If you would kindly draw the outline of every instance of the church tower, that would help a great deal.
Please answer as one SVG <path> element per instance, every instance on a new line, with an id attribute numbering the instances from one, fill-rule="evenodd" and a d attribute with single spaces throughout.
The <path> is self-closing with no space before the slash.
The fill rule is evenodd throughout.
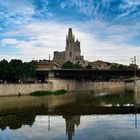
<path id="1" fill-rule="evenodd" d="M 83 61 L 83 56 L 81 56 L 80 43 L 77 38 L 76 42 L 75 39 L 75 37 L 72 31 L 72 28 L 69 28 L 68 31 L 68 35 L 66 35 L 66 46 L 65 57 L 65 61 L 69 61 L 68 60 L 74 63 L 81 63 L 79 62 Z"/>
<path id="2" fill-rule="evenodd" d="M 68 33 L 68 35 L 66 37 L 66 62 L 68 60 L 72 61 L 73 59 L 74 43 L 75 39 L 72 31 L 72 28 L 69 28 Z"/>
<path id="3" fill-rule="evenodd" d="M 79 43 L 78 38 L 75 42 L 75 36 L 72 31 L 72 28 L 69 28 L 68 30 L 68 34 L 66 36 L 66 47 L 65 51 L 60 52 L 56 51 L 54 52 L 54 56 L 53 60 L 57 62 L 60 61 L 58 62 L 63 62 L 70 61 L 75 64 L 76 63 L 83 64 L 84 60 L 82 55 L 81 57 L 80 41 Z"/>

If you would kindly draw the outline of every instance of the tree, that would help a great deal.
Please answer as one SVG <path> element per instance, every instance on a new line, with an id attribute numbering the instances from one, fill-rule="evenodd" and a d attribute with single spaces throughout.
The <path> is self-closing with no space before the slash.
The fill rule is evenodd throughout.
<path id="1" fill-rule="evenodd" d="M 23 74 L 23 64 L 21 60 L 13 59 L 9 62 L 10 69 L 9 67 L 10 71 L 10 77 L 11 81 L 12 81 L 15 82 L 13 81 L 17 82 L 22 78 Z"/>
<path id="2" fill-rule="evenodd" d="M 62 68 L 67 69 L 82 69 L 83 68 L 82 65 L 78 64 L 79 63 L 74 64 L 70 61 L 66 61 L 62 66 Z"/>
<path id="3" fill-rule="evenodd" d="M 24 64 L 21 60 L 13 59 L 9 62 L 9 64 L 7 60 L 4 60 L 0 61 L 0 80 L 10 82 L 19 82 L 19 80 L 27 81 L 27 79 L 31 79 L 35 78 L 36 72 L 36 65 L 35 61 L 28 62 L 24 62 Z"/>
<path id="4" fill-rule="evenodd" d="M 67 69 L 73 69 L 74 68 L 74 64 L 70 61 L 66 61 L 62 66 L 62 68 Z"/>
<path id="5" fill-rule="evenodd" d="M 22 76 L 23 80 L 28 81 L 30 79 L 31 79 L 35 78 L 36 70 L 36 63 L 35 65 L 34 61 L 30 61 L 32 62 L 25 62 L 23 65 L 23 78 Z"/>
<path id="6" fill-rule="evenodd" d="M 134 64 L 130 64 L 129 67 L 131 69 L 138 69 L 138 65 Z"/>
<path id="7" fill-rule="evenodd" d="M 115 63 L 117 64 L 112 64 L 111 67 L 111 69 L 128 69 L 128 66 L 120 64 L 119 64 Z"/>
<path id="8" fill-rule="evenodd" d="M 86 67 L 86 69 L 92 69 L 92 67 L 89 63 Z"/>
<path id="9" fill-rule="evenodd" d="M 4 59 L 0 61 L 0 80 L 2 80 L 7 81 L 7 80 L 9 76 L 9 64 L 7 60 Z"/>
<path id="10" fill-rule="evenodd" d="M 73 69 L 82 69 L 83 68 L 82 65 L 76 63 L 76 64 L 73 65 Z"/>

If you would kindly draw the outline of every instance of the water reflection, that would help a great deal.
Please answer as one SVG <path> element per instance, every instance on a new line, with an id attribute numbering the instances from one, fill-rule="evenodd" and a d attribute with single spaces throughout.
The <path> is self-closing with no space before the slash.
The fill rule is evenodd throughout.
<path id="1" fill-rule="evenodd" d="M 16 115 L 0 116 L 0 129 L 3 131 L 7 129 L 8 128 L 12 130 L 16 130 L 17 129 L 22 128 L 23 125 L 29 125 L 31 128 L 32 126 L 35 121 L 36 115 L 32 114 L 33 115 L 27 115 L 27 117 L 24 113 L 23 115 L 21 114 L 16 114 Z M 78 127 L 80 124 L 80 115 L 65 115 L 61 117 L 64 119 L 65 119 L 66 130 L 66 134 L 68 138 L 68 140 L 72 140 L 72 138 L 75 133 L 75 127 Z M 52 116 L 48 116 L 48 131 L 51 131 L 51 122 L 50 120 Z"/>
<path id="2" fill-rule="evenodd" d="M 75 131 L 75 126 L 77 126 L 77 128 L 80 124 L 80 115 L 76 115 L 72 116 L 67 115 L 62 117 L 65 119 L 66 127 L 66 133 L 68 136 L 68 140 L 72 140 L 72 136 L 74 135 Z"/>
<path id="3" fill-rule="evenodd" d="M 135 126 L 136 130 L 138 126 L 137 123 L 137 113 L 140 113 L 138 111 L 140 104 L 140 91 L 139 93 L 137 89 L 134 93 L 134 100 L 135 114 Z"/>
<path id="4" fill-rule="evenodd" d="M 25 125 L 30 127 L 33 132 L 33 137 L 28 139 L 32 140 L 36 139 L 36 131 L 42 135 L 42 140 L 46 139 L 45 134 L 49 135 L 46 131 L 48 128 L 48 132 L 50 132 L 50 137 L 47 139 L 54 139 L 51 134 L 54 130 L 54 128 L 62 129 L 62 132 L 66 133 L 67 139 L 59 131 L 55 131 L 62 137 L 59 139 L 66 140 L 64 139 L 72 140 L 74 136 L 78 139 L 85 139 L 80 136 L 81 132 L 85 134 L 90 132 L 91 137 L 93 135 L 91 131 L 97 131 L 98 125 L 102 126 L 104 128 L 105 124 L 108 129 L 112 129 L 116 128 L 117 130 L 120 126 L 119 134 L 122 128 L 126 130 L 130 128 L 129 123 L 134 125 L 138 129 L 139 120 L 137 114 L 140 113 L 140 108 L 138 102 L 139 98 L 135 98 L 134 94 L 116 94 L 112 95 L 104 94 L 106 95 L 97 96 L 97 94 L 89 93 L 84 94 L 70 94 L 57 96 L 35 97 L 28 96 L 18 97 L 13 97 L 9 98 L 9 97 L 0 98 L 0 126 L 1 132 L 8 132 L 10 130 L 20 130 L 21 132 L 19 135 L 19 131 L 12 131 L 11 133 L 15 135 L 18 134 L 18 138 L 22 137 L 24 140 L 29 138 L 25 138 L 26 130 Z M 48 119 L 45 118 L 45 122 L 48 126 L 40 133 L 41 126 L 36 125 L 36 118 L 41 123 L 37 116 L 47 116 Z M 131 117 L 131 122 L 126 116 L 126 114 L 134 114 L 132 119 Z M 57 118 L 58 115 L 61 118 L 57 121 L 53 118 Z M 117 117 L 116 118 L 117 114 L 122 114 L 121 117 Z M 0 133 L 0 140 L 2 135 L 5 133 Z M 121 124 L 118 127 L 117 121 Z M 83 126 L 86 122 L 88 125 Z M 81 118 L 85 118 L 83 122 L 82 120 Z M 125 120 L 127 123 L 124 125 Z M 58 123 L 60 126 L 55 125 Z M 104 132 L 103 135 L 107 135 Z M 87 130 L 84 132 L 82 131 Z M 140 136 L 139 134 L 136 135 Z M 7 139 L 2 139 L 3 140 Z"/>
<path id="5" fill-rule="evenodd" d="M 25 114 L 16 114 L 12 115 L 13 114 L 6 116 L 0 116 L 0 126 L 1 130 L 5 130 L 8 126 L 10 129 L 17 129 L 22 127 L 22 125 L 27 125 L 32 126 L 33 122 L 34 124 L 35 118 L 36 116 L 33 114 L 29 116 L 30 115 L 26 116 Z"/>
<path id="6" fill-rule="evenodd" d="M 29 116 L 24 117 L 27 119 L 18 119 L 21 117 L 13 117 L 15 116 L 10 117 L 10 116 L 5 119 L 2 124 L 1 129 L 4 128 L 4 130 L 0 132 L 0 138 L 5 135 L 7 138 L 0 140 L 14 139 L 18 139 L 35 140 L 39 139 L 46 140 L 50 140 L 50 139 L 54 140 L 58 139 L 67 140 L 82 139 L 80 140 L 89 139 L 98 139 L 102 140 L 107 139 L 111 139 L 115 138 L 121 140 L 122 138 L 126 139 L 131 140 L 131 139 L 138 140 L 140 136 L 139 134 L 140 128 L 136 128 L 139 130 L 135 132 L 133 123 L 134 119 L 134 115 L 92 115 L 88 116 L 72 115 L 63 115 L 65 116 L 37 116 L 32 119 L 31 120 Z M 51 129 L 49 130 L 45 129 L 50 125 Z M 47 124 L 48 121 L 49 117 L 50 117 L 50 124 Z M 29 129 L 27 126 L 28 124 L 30 127 Z M 12 131 L 16 129 L 19 131 Z M 7 134 L 6 134 L 2 132 L 7 132 Z M 17 121 L 12 121 L 15 119 Z M 64 124 L 63 123 L 63 119 L 64 121 L 65 119 Z M 8 136 L 6 135 L 8 134 L 10 135 Z M 44 121 L 41 120 L 44 119 Z M 102 132 L 102 134 L 99 133 Z M 31 136 L 33 137 L 28 137 Z"/>

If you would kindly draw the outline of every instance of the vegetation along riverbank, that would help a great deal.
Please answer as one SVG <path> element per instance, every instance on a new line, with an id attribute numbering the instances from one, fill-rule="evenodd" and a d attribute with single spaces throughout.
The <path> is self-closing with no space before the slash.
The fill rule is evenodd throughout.
<path id="1" fill-rule="evenodd" d="M 63 89 L 59 90 L 53 91 L 36 91 L 29 94 L 32 96 L 41 96 L 52 95 L 56 95 L 65 94 L 67 91 Z"/>

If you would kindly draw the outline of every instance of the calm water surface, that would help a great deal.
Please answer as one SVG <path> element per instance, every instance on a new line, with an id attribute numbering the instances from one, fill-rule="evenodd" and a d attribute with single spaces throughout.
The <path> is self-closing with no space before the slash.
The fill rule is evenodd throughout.
<path id="1" fill-rule="evenodd" d="M 94 140 L 133 140 L 140 140 L 140 118 L 139 114 L 140 110 L 139 105 L 135 106 L 136 101 L 134 99 L 135 96 L 131 93 L 130 94 L 122 93 L 115 95 L 108 95 L 104 93 L 100 93 L 96 94 L 89 93 L 83 94 L 76 93 L 72 94 L 62 95 L 56 96 L 34 97 L 29 96 L 17 97 L 6 97 L 0 98 L 0 140 Z M 140 101 L 137 97 L 137 103 Z"/>

